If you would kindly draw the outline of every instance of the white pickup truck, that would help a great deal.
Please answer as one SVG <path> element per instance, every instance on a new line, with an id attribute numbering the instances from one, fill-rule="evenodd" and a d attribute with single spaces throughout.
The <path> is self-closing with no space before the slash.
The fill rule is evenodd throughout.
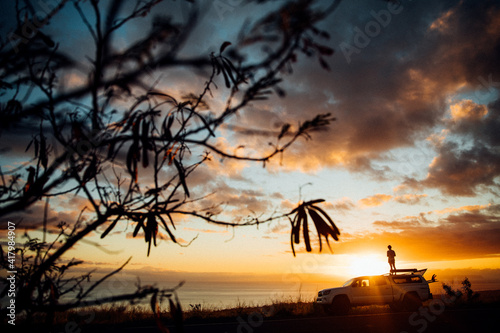
<path id="1" fill-rule="evenodd" d="M 352 306 L 360 305 L 389 304 L 392 309 L 397 310 L 404 309 L 410 311 L 414 311 L 420 307 L 425 300 L 432 299 L 432 295 L 430 292 L 429 283 L 435 282 L 435 275 L 431 281 L 427 281 L 423 276 L 426 270 L 407 269 L 393 271 L 393 274 L 389 274 L 373 276 L 364 276 L 351 279 L 344 283 L 342 287 L 321 290 L 318 294 L 317 303 L 323 305 L 327 312 L 333 314 L 347 314 Z"/>

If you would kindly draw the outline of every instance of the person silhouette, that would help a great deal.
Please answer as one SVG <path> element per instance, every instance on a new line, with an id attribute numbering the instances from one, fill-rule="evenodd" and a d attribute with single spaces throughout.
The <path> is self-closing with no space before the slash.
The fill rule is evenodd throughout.
<path id="1" fill-rule="evenodd" d="M 390 245 L 388 245 L 388 249 L 389 249 L 387 252 L 388 262 L 390 266 L 391 272 L 391 273 L 395 273 L 396 268 L 395 265 L 395 258 L 396 254 L 394 250 L 392 250 L 392 246 Z"/>

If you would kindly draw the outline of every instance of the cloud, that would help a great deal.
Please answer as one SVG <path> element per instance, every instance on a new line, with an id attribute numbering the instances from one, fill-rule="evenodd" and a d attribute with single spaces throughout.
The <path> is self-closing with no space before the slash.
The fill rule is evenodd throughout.
<path id="1" fill-rule="evenodd" d="M 445 33 L 449 31 L 450 29 L 450 18 L 456 13 L 457 9 L 456 7 L 447 11 L 434 21 L 432 23 L 429 28 L 429 30 L 436 30 L 440 32 L 441 33 Z"/>
<path id="2" fill-rule="evenodd" d="M 278 222 L 273 225 L 270 225 L 268 231 L 267 229 L 266 233 L 277 234 L 289 234 L 291 228 L 290 223 L 280 222 Z"/>
<path id="3" fill-rule="evenodd" d="M 422 203 L 422 200 L 427 197 L 427 194 L 404 194 L 396 196 L 385 194 L 377 194 L 358 200 L 358 206 L 362 208 L 371 207 L 375 207 L 380 206 L 388 202 L 393 201 L 403 204 L 407 204 L 412 205 Z M 355 207 L 352 202 L 348 203 L 348 207 L 353 208 Z M 402 190 L 400 186 L 397 190 L 398 191 Z"/>
<path id="4" fill-rule="evenodd" d="M 350 239 L 341 239 L 337 252 L 342 253 L 358 252 L 362 249 L 381 249 L 391 243 L 397 252 L 399 247 L 402 253 L 398 253 L 398 257 L 402 260 L 410 261 L 415 260 L 432 261 L 494 257 L 500 255 L 500 246 L 498 242 L 500 235 L 500 205 L 493 205 L 486 208 L 477 210 L 473 213 L 466 211 L 439 218 L 434 222 L 430 221 L 423 215 L 416 217 L 409 217 L 399 220 L 381 220 L 373 222 L 374 226 L 383 231 L 361 233 Z"/>
<path id="5" fill-rule="evenodd" d="M 393 196 L 384 194 L 378 194 L 362 199 L 358 200 L 359 205 L 363 207 L 374 207 L 379 206 L 393 199 Z"/>
<path id="6" fill-rule="evenodd" d="M 245 180 L 241 175 L 242 170 L 246 167 L 248 167 L 248 162 L 231 159 L 224 159 L 220 158 L 216 155 L 212 155 L 211 159 L 204 164 L 209 168 L 207 172 L 213 175 L 222 175 L 226 178 L 238 180 Z M 219 149 L 226 152 L 236 154 L 244 154 L 239 152 L 243 149 L 241 148 L 232 146 L 225 137 L 219 137 L 214 145 Z"/>
<path id="7" fill-rule="evenodd" d="M 336 201 L 331 204 L 332 206 L 331 208 L 338 211 L 349 211 L 355 208 L 356 206 L 352 200 L 349 198 L 345 197 Z"/>
<path id="8" fill-rule="evenodd" d="M 314 171 L 327 167 L 338 167 L 370 175 L 381 180 L 390 179 L 391 169 L 378 163 L 387 161 L 387 153 L 393 149 L 413 146 L 415 141 L 428 137 L 435 131 L 435 126 L 443 125 L 444 116 L 449 111 L 446 106 L 449 96 L 461 92 L 486 88 L 496 91 L 499 78 L 499 4 L 489 1 L 424 1 L 404 3 L 401 13 L 393 16 L 390 22 L 348 63 L 338 47 L 343 42 L 353 43 L 356 28 L 364 28 L 368 22 L 374 20 L 372 13 L 385 9 L 388 5 L 383 2 L 360 0 L 355 5 L 344 1 L 334 15 L 336 19 L 325 21 L 322 27 L 330 32 L 332 39 L 323 41 L 338 51 L 329 61 L 333 71 L 325 72 L 316 62 L 300 61 L 293 65 L 294 75 L 285 76 L 281 86 L 288 94 L 283 100 L 275 96 L 265 102 L 254 102 L 232 118 L 229 125 L 220 127 L 224 137 L 214 144 L 231 152 L 252 154 L 272 150 L 268 143 L 276 144 L 275 135 L 285 122 L 296 128 L 303 121 L 319 113 L 331 112 L 337 119 L 327 131 L 312 133 L 313 140 L 300 140 L 284 153 L 281 165 L 279 155 L 270 165 L 272 169 Z M 473 179 L 459 188 L 439 179 L 457 163 L 463 163 L 459 168 L 467 172 L 456 175 L 460 180 L 470 172 L 475 173 L 471 165 L 463 161 L 472 158 L 466 154 L 460 155 L 457 147 L 443 147 L 429 173 L 429 179 L 423 184 L 461 195 L 473 195 L 478 185 L 491 186 L 497 170 L 490 170 L 485 179 Z M 191 175 L 188 180 L 190 187 L 209 183 L 220 175 L 235 180 L 252 181 L 241 177 L 247 164 L 226 159 L 222 161 L 214 156 L 211 162 Z M 454 120 L 460 122 L 471 117 L 490 126 L 492 133 L 497 129 L 490 111 L 484 116 L 485 106 L 458 101 L 453 106 L 451 113 Z M 204 78 L 192 74 L 168 72 L 168 83 L 175 79 L 181 89 L 160 81 L 159 87 L 177 94 L 192 87 L 191 81 L 203 83 Z M 203 29 L 196 30 L 192 40 L 198 41 L 208 50 L 212 39 L 206 38 L 228 22 L 215 20 Z M 485 159 L 477 158 L 477 165 L 488 160 L 490 169 L 497 160 L 487 155 Z M 76 83 L 83 78 L 71 72 L 66 79 Z M 142 30 L 132 29 L 130 38 L 136 39 Z M 222 103 L 213 105 L 214 111 L 225 108 Z M 469 135 L 462 131 L 456 126 L 456 135 Z M 216 102 L 222 90 L 214 91 Z M 190 51 L 198 49 L 200 45 L 189 46 Z M 484 81 L 493 83 L 484 88 Z M 445 148 L 456 151 L 446 154 Z M 140 21 L 137 26 L 143 26 L 146 22 Z M 256 14 L 260 7 L 252 7 Z"/>
<path id="9" fill-rule="evenodd" d="M 487 115 L 488 111 L 487 107 L 484 105 L 479 105 L 475 103 L 471 100 L 463 100 L 450 106 L 450 112 L 453 120 L 458 121 L 464 120 L 475 121 L 481 120 L 485 116 Z"/>
<path id="10" fill-rule="evenodd" d="M 500 46 L 498 17 L 500 12 L 499 3 L 488 1 L 473 2 L 469 1 L 440 2 L 421 1 L 404 4 L 403 11 L 392 19 L 389 25 L 369 41 L 369 45 L 353 56 L 352 62 L 348 64 L 340 51 L 329 59 L 333 71 L 327 74 L 314 64 L 300 62 L 294 66 L 294 72 L 281 87 L 288 93 L 285 99 L 272 99 L 266 104 L 255 103 L 253 108 L 242 113 L 237 121 L 253 128 L 278 129 L 281 123 L 288 122 L 295 126 L 301 121 L 318 113 L 331 112 L 337 119 L 327 132 L 314 133 L 311 141 L 300 141 L 283 154 L 281 170 L 317 171 L 325 167 L 338 167 L 370 175 L 379 180 L 391 179 L 391 169 L 383 164 L 387 161 L 387 152 L 397 148 L 413 147 L 416 141 L 424 139 L 447 125 L 445 117 L 450 111 L 447 105 L 450 97 L 465 92 L 486 89 L 495 93 L 500 76 L 498 62 Z M 354 27 L 362 28 L 372 19 L 369 12 L 383 9 L 384 3 L 358 1 L 357 15 L 350 14 L 353 5 L 343 3 L 334 15 L 338 19 L 324 25 L 334 37 L 328 42 L 338 50 L 341 42 L 353 42 Z M 438 178 L 451 171 L 452 165 L 468 159 L 467 155 L 447 154 L 443 151 L 442 159 L 438 158 L 436 166 L 444 166 L 443 172 L 433 177 L 437 169 L 431 168 L 429 181 L 421 184 L 442 189 L 452 193 L 475 193 L 466 189 L 467 183 L 460 190 L 439 182 Z M 476 120 L 496 129 L 494 118 L 480 105 L 473 106 L 469 102 L 457 100 L 453 105 L 452 120 L 457 121 Z M 260 134 L 240 134 L 235 137 L 262 147 L 268 142 L 256 138 Z M 491 177 L 484 180 L 472 180 L 470 185 L 479 184 L 491 185 Z M 455 132 L 462 138 L 469 134 Z M 447 157 L 451 158 L 449 166 L 445 166 Z M 493 83 L 485 88 L 485 80 Z"/>
<path id="11" fill-rule="evenodd" d="M 427 196 L 426 194 L 403 194 L 405 195 L 401 195 L 394 198 L 394 200 L 400 203 L 407 204 L 416 204 L 420 203 L 423 199 L 424 198 L 428 197 Z"/>
<path id="12" fill-rule="evenodd" d="M 60 231 L 58 226 L 62 221 L 72 226 L 78 219 L 80 212 L 83 212 L 80 222 L 86 221 L 86 212 L 89 212 L 88 208 L 89 204 L 83 197 L 71 195 L 62 195 L 60 197 L 50 200 L 48 206 L 46 206 L 46 201 L 37 201 L 25 210 L 16 212 L 5 216 L 5 219 L 16 223 L 18 229 L 31 230 L 38 230 L 42 227 L 45 215 L 47 218 L 47 231 L 50 233 L 55 233 Z"/>
<path id="13" fill-rule="evenodd" d="M 492 206 L 491 202 L 490 204 L 482 205 L 469 205 L 456 208 L 455 207 L 451 207 L 441 210 L 434 211 L 434 213 L 439 214 L 447 214 L 455 212 L 461 212 L 465 211 L 472 212 L 470 211 L 475 212 L 488 208 L 492 207 Z"/>
<path id="14" fill-rule="evenodd" d="M 406 230 L 409 228 L 415 228 L 420 226 L 420 221 L 419 223 L 416 219 L 411 221 L 404 222 L 396 221 L 376 221 L 372 223 L 375 227 L 383 229 L 388 229 L 386 228 L 395 229 L 402 229 Z"/>
<path id="15" fill-rule="evenodd" d="M 273 210 L 267 195 L 263 190 L 251 190 L 237 187 L 229 186 L 226 182 L 221 179 L 216 179 L 204 187 L 204 193 L 212 193 L 194 202 L 189 205 L 189 210 L 194 210 L 199 212 L 206 211 L 216 215 L 221 215 L 220 218 L 226 218 L 227 221 L 235 222 L 239 222 L 250 216 L 258 216 L 262 214 L 266 214 Z"/>
<path id="16" fill-rule="evenodd" d="M 487 187 L 499 188 L 496 179 L 500 174 L 500 152 L 498 148 L 500 141 L 500 100 L 487 106 L 477 104 L 468 100 L 451 106 L 452 120 L 448 122 L 448 130 L 445 137 L 433 142 L 438 154 L 429 166 L 428 175 L 421 183 L 425 186 L 438 188 L 447 194 L 462 196 L 473 196 Z"/>

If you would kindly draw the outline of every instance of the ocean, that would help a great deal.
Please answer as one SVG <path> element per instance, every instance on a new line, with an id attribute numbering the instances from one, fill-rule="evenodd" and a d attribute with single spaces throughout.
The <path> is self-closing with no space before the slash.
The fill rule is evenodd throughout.
<path id="1" fill-rule="evenodd" d="M 313 283 L 305 284 L 295 284 L 255 282 L 242 282 L 220 281 L 216 282 L 190 281 L 186 281 L 176 292 L 183 308 L 187 310 L 197 306 L 203 309 L 221 309 L 237 307 L 256 306 L 270 305 L 274 302 L 279 302 L 286 301 L 295 302 L 299 300 L 309 302 L 314 300 L 319 290 L 333 285 L 322 285 Z M 95 289 L 87 300 L 94 301 L 106 297 L 132 293 L 137 289 L 134 281 L 124 282 L 123 280 L 118 282 L 114 281 L 107 281 L 103 283 Z M 169 289 L 175 287 L 177 283 L 162 283 L 157 281 L 152 283 L 141 283 L 142 286 L 151 285 L 161 288 Z M 145 298 L 140 304 L 149 304 L 150 298 Z M 71 301 L 71 296 L 67 295 L 63 301 Z M 167 306 L 168 301 L 163 305 Z"/>

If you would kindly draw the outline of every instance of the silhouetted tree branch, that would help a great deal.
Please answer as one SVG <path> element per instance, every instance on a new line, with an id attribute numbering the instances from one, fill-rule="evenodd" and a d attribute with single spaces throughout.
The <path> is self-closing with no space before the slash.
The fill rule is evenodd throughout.
<path id="1" fill-rule="evenodd" d="M 324 129 L 335 119 L 329 114 L 321 114 L 297 124 L 285 123 L 274 135 L 276 144 L 257 155 L 232 152 L 217 147 L 214 140 L 221 134 L 217 131 L 241 110 L 274 94 L 284 98 L 285 93 L 279 86 L 301 53 L 316 59 L 325 70 L 330 70 L 324 58 L 334 53 L 326 44 L 329 34 L 316 25 L 338 6 L 339 0 L 322 10 L 309 1 L 286 1 L 281 8 L 242 30 L 239 41 L 224 42 L 217 53 L 184 56 L 181 52 L 199 21 L 200 9 L 192 3 L 186 20 L 174 23 L 173 16 L 155 16 L 151 28 L 140 40 L 119 48 L 114 42 L 122 27 L 149 14 L 160 0 L 137 1 L 131 10 L 121 1 L 63 1 L 44 18 L 48 22 L 65 8 L 72 5 L 86 27 L 94 45 L 94 54 L 85 60 L 80 54 L 64 54 L 56 37 L 45 35 L 43 25 L 29 38 L 21 37 L 14 42 L 2 40 L 0 47 L 0 90 L 5 101 L 0 104 L 1 120 L 0 135 L 4 141 L 17 128 L 22 128 L 28 138 L 23 167 L 12 170 L 0 169 L 0 217 L 30 208 L 40 200 L 69 194 L 81 196 L 88 202 L 87 223 L 77 221 L 69 233 L 61 226 L 58 245 L 32 239 L 26 246 L 37 254 L 19 285 L 19 308 L 31 313 L 46 309 L 50 313 L 88 304 L 83 300 L 101 281 L 83 291 L 82 284 L 91 274 L 63 281 L 65 271 L 81 262 L 62 265 L 62 259 L 69 249 L 96 230 L 104 239 L 119 223 L 134 223 L 134 237 L 143 231 L 148 255 L 161 227 L 175 244 L 175 217 L 181 215 L 193 217 L 215 224 L 230 226 L 256 225 L 291 216 L 293 243 L 299 243 L 299 233 L 302 229 L 307 250 L 311 250 L 307 217 L 308 213 L 317 228 L 321 250 L 322 237 L 338 239 L 339 231 L 328 215 L 315 205 L 322 200 L 300 203 L 294 210 L 264 218 L 252 217 L 240 222 L 219 220 L 208 208 L 203 214 L 192 209 L 193 197 L 187 180 L 193 172 L 213 155 L 225 158 L 265 163 L 284 152 L 300 138 L 310 139 L 313 132 Z M 162 88 L 152 79 L 151 72 L 168 70 L 172 68 L 192 69 L 206 80 L 202 87 L 182 94 Z M 19 37 L 25 23 L 35 21 L 30 0 L 16 2 L 18 26 L 14 28 L 14 34 Z M 135 293 L 105 300 L 113 301 L 153 296 L 164 295 L 169 293 L 155 288 L 141 288 Z M 76 69 L 84 74 L 85 81 L 67 88 L 62 85 L 62 77 Z M 228 91 L 222 109 L 210 107 L 208 98 L 218 89 Z M 60 295 L 80 289 L 75 302 L 59 304 Z M 265 55 L 259 59 L 247 55 L 258 46 L 265 46 Z M 53 269 L 58 269 L 59 276 L 47 275 Z"/>

